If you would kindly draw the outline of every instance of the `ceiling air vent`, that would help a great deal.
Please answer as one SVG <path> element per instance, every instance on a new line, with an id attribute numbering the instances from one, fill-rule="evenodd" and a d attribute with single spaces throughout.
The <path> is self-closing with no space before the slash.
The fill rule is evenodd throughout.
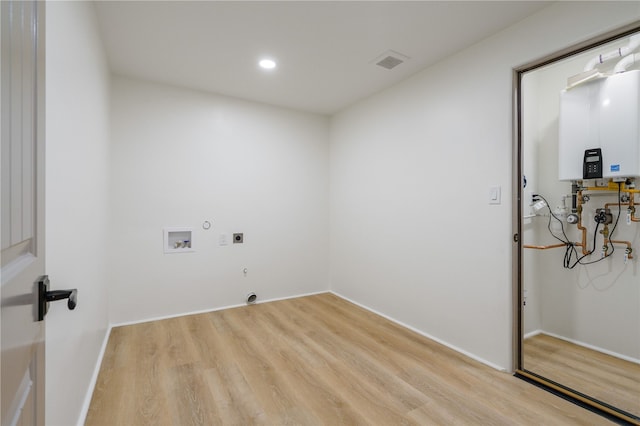
<path id="1" fill-rule="evenodd" d="M 372 62 L 379 66 L 389 70 L 394 68 L 410 58 L 405 55 L 401 54 L 392 50 L 389 50 L 376 58 Z"/>

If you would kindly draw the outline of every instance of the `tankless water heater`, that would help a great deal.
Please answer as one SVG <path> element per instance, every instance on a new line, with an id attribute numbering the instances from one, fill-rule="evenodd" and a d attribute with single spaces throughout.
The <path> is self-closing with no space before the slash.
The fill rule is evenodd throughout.
<path id="1" fill-rule="evenodd" d="M 640 177 L 640 70 L 633 70 L 589 81 L 574 87 L 563 90 L 560 95 L 559 144 L 559 179 L 564 181 L 597 178 L 619 178 Z"/>

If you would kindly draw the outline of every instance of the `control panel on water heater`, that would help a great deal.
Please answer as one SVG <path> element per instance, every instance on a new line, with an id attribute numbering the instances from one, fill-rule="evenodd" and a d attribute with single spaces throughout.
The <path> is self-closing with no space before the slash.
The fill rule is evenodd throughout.
<path id="1" fill-rule="evenodd" d="M 583 179 L 597 179 L 602 178 L 602 162 L 602 153 L 600 147 L 595 149 L 590 149 L 586 150 L 584 154 L 583 169 Z"/>

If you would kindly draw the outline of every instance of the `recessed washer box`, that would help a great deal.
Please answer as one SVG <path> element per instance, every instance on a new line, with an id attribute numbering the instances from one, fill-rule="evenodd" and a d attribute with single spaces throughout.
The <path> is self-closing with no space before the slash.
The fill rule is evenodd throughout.
<path id="1" fill-rule="evenodd" d="M 163 241 L 164 253 L 167 254 L 177 253 L 194 252 L 193 239 L 193 227 L 165 227 L 163 230 L 164 236 Z"/>
<path id="2" fill-rule="evenodd" d="M 585 160 L 585 151 L 600 148 L 602 155 L 602 179 L 640 177 L 640 70 L 633 70 L 594 80 L 560 91 L 559 141 L 559 181 L 583 180 L 583 164 Z"/>

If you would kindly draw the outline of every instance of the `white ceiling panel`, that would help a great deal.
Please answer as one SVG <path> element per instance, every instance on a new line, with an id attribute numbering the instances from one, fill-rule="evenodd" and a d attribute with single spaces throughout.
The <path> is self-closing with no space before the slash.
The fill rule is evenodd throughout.
<path id="1" fill-rule="evenodd" d="M 511 25 L 546 6 L 550 2 L 506 1 L 489 2 L 481 1 L 389 1 L 285 1 L 281 2 L 259 1 L 95 1 L 97 13 L 110 67 L 114 73 L 301 110 L 325 114 L 332 114 L 357 101 L 394 84 L 424 68 Z M 391 70 L 376 66 L 375 62 L 390 49 L 409 58 Z M 265 56 L 277 60 L 277 68 L 270 71 L 261 70 L 256 63 Z"/>

